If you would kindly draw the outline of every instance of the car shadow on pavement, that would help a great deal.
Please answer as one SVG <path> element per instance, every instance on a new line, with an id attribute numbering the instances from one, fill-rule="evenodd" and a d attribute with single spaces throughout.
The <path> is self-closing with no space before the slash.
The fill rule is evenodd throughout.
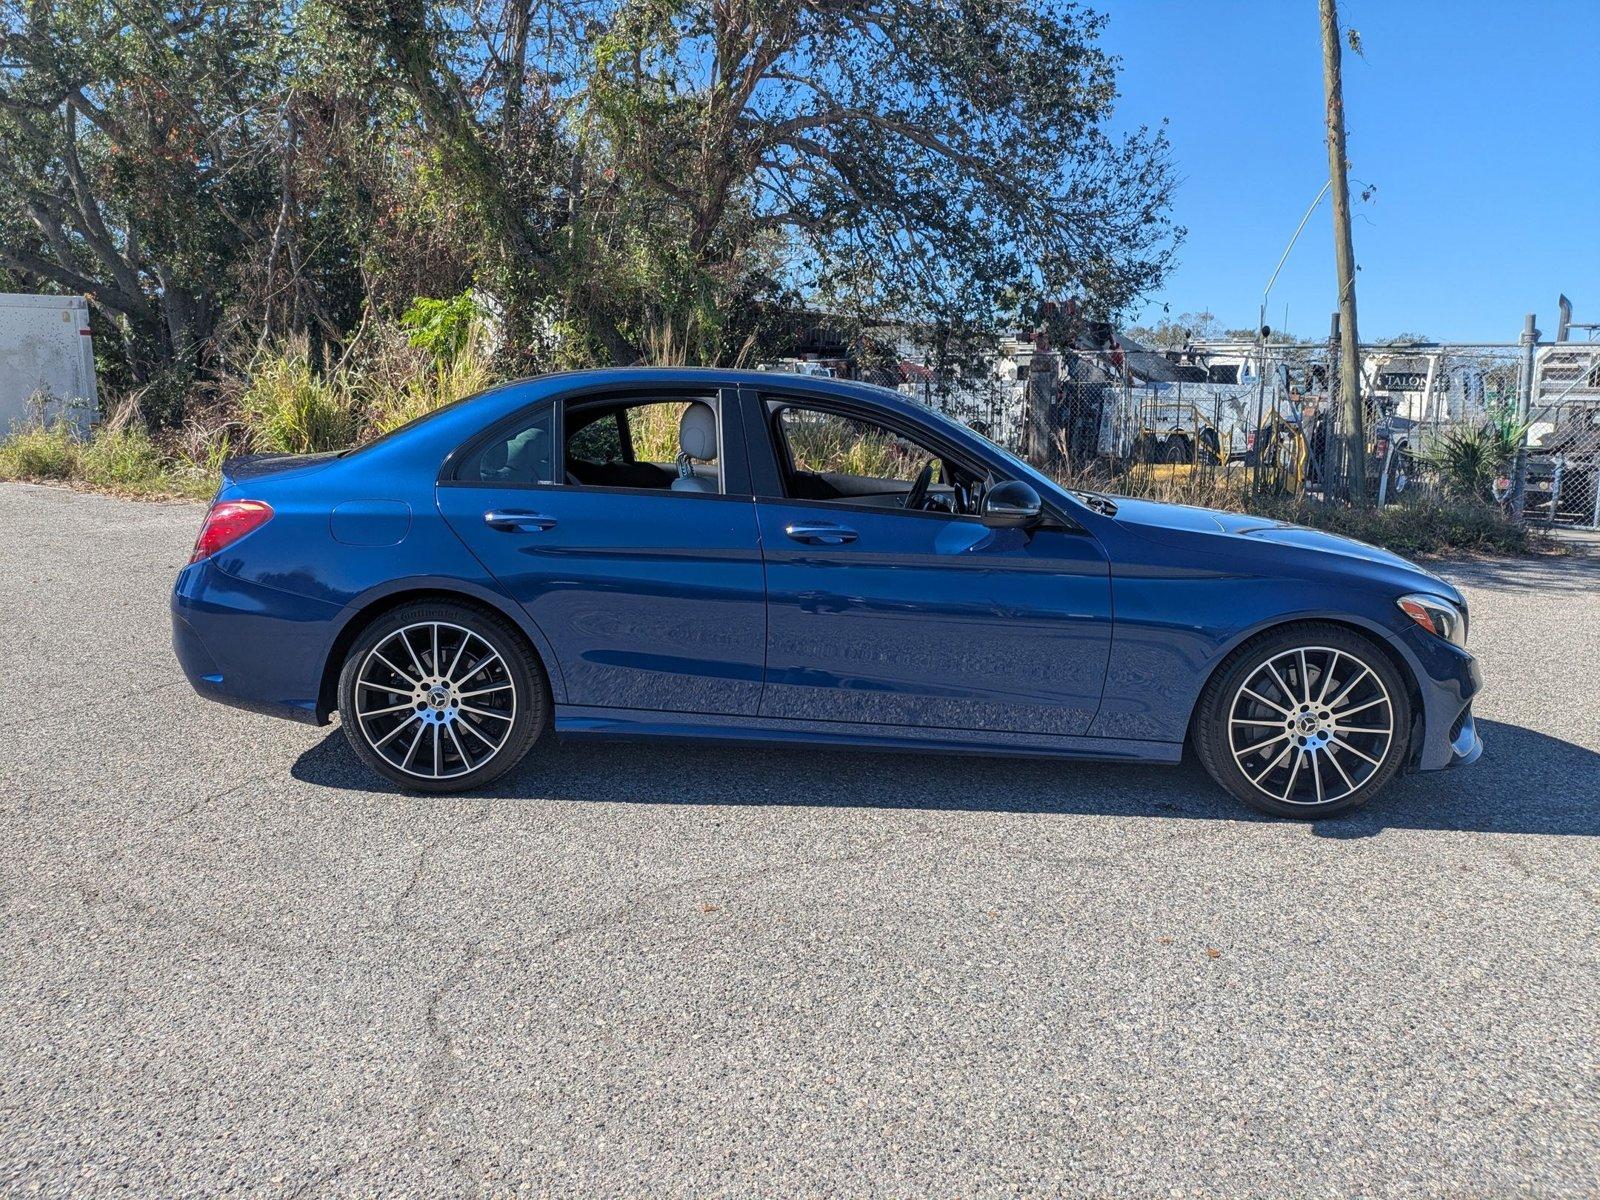
<path id="1" fill-rule="evenodd" d="M 1190 756 L 1177 768 L 1101 763 L 699 743 L 552 741 L 542 743 L 516 771 L 473 794 L 488 799 L 544 799 L 625 804 L 780 805 L 1272 821 L 1228 797 L 1213 785 Z M 1520 727 L 1480 720 L 1487 751 L 1475 766 L 1454 771 L 1405 776 L 1369 807 L 1310 826 L 1320 836 L 1359 839 L 1392 828 L 1547 834 L 1600 835 L 1600 753 Z M 341 730 L 336 729 L 300 757 L 291 770 L 295 778 L 313 785 L 366 792 L 400 792 L 358 761 Z"/>

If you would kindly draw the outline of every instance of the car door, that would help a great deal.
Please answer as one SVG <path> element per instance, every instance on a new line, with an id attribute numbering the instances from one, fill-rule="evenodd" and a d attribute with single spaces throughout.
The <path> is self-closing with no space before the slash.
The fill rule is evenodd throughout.
<path id="1" fill-rule="evenodd" d="M 716 394 L 645 393 L 561 398 L 500 425 L 453 457 L 461 460 L 437 491 L 445 520 L 531 617 L 553 649 L 569 706 L 751 716 L 758 712 L 765 647 L 764 583 L 757 528 L 735 408 Z M 678 465 L 677 419 L 685 404 L 704 404 L 718 416 L 715 457 Z M 687 472 L 696 478 L 697 491 L 674 486 Z"/>
<path id="2" fill-rule="evenodd" d="M 1095 538 L 1064 523 L 1030 530 L 988 528 L 975 516 L 909 510 L 898 506 L 919 459 L 814 429 L 808 434 L 816 470 L 798 471 L 788 440 L 799 425 L 786 419 L 793 413 L 816 425 L 842 413 L 821 401 L 746 397 L 754 478 L 763 478 L 769 453 L 779 486 L 758 487 L 757 505 L 768 587 L 767 679 L 760 712 L 766 717 L 1082 736 L 1098 710 L 1111 644 L 1111 599 L 1108 563 Z M 933 456 L 931 429 L 906 429 L 903 418 L 883 432 Z M 843 410 L 859 426 L 863 413 Z"/>

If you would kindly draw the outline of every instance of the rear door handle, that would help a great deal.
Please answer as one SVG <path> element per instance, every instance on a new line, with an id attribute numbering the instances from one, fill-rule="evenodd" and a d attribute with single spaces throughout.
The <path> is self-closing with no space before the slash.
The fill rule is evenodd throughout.
<path id="1" fill-rule="evenodd" d="M 556 525 L 556 519 L 543 514 L 521 510 L 490 510 L 484 513 L 484 521 L 489 527 L 503 531 L 513 531 L 532 532 L 548 530 Z"/>
<path id="2" fill-rule="evenodd" d="M 839 545 L 857 541 L 858 533 L 854 529 L 831 523 L 809 523 L 797 522 L 785 526 L 785 532 L 791 539 L 811 544 L 826 545 Z"/>

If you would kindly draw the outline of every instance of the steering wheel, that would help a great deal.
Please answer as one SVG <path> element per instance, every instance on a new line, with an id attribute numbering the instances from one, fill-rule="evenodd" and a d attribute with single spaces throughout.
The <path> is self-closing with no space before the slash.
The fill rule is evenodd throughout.
<path id="1" fill-rule="evenodd" d="M 920 510 L 926 498 L 931 481 L 935 462 L 931 459 L 918 474 L 904 500 L 903 507 L 908 510 Z"/>

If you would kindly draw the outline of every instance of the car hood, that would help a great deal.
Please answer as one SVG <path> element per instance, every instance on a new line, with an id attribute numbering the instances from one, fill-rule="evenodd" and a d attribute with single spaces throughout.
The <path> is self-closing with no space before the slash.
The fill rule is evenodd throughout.
<path id="1" fill-rule="evenodd" d="M 1253 542 L 1314 556 L 1325 567 L 1344 559 L 1354 574 L 1375 568 L 1416 578 L 1418 589 L 1423 587 L 1461 604 L 1460 593 L 1449 583 L 1398 554 L 1347 537 L 1260 516 L 1190 506 L 1116 497 L 1117 512 L 1114 519 L 1120 527 L 1154 542 L 1173 546 L 1194 545 L 1196 539 L 1223 538 L 1245 549 Z"/>

